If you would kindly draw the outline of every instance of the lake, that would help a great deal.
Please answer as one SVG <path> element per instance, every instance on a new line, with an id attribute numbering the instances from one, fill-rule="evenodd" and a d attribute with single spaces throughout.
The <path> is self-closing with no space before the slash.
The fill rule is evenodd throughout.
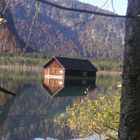
<path id="1" fill-rule="evenodd" d="M 42 73 L 38 71 L 17 71 L 1 70 L 0 77 L 0 87 L 1 87 L 16 94 L 16 96 L 14 96 L 0 92 L 0 140 L 30 140 L 37 137 L 41 137 L 44 138 L 49 137 L 56 138 L 60 140 L 68 139 L 72 138 L 71 133 L 66 130 L 62 132 L 57 128 L 56 130 L 55 124 L 51 120 L 58 115 L 66 110 L 66 107 L 71 105 L 74 100 L 78 101 L 80 99 L 84 98 L 88 95 L 80 96 L 80 94 L 76 94 L 76 96 L 51 96 L 43 85 L 44 81 Z M 96 81 L 96 88 L 93 90 L 89 90 L 88 94 L 93 97 L 93 101 L 99 93 L 105 94 L 111 90 L 117 88 L 117 83 L 120 82 L 120 76 L 110 76 L 98 75 Z M 78 91 L 81 86 L 72 87 L 66 86 L 69 88 L 68 92 L 72 89 L 78 92 L 84 92 L 82 91 Z"/>

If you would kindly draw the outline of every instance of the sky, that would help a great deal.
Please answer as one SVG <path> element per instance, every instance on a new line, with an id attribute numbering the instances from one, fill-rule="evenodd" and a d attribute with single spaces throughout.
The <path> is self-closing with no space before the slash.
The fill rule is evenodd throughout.
<path id="1" fill-rule="evenodd" d="M 117 14 L 121 15 L 125 15 L 126 14 L 127 4 L 127 0 L 113 0 L 114 8 Z M 107 0 L 78 0 L 85 3 L 89 3 L 95 6 L 101 7 L 103 4 L 104 6 L 104 4 Z M 111 5 L 111 0 L 108 0 L 108 1 L 106 5 L 103 9 L 107 9 L 108 10 L 113 11 L 112 4 Z"/>

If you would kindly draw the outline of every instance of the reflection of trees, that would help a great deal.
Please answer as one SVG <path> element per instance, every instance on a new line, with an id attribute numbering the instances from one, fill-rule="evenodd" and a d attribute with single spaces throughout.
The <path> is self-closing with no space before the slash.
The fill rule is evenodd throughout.
<path id="1" fill-rule="evenodd" d="M 107 93 L 109 89 L 109 87 L 112 87 L 116 90 L 115 88 L 117 87 L 117 83 L 121 81 L 121 77 L 119 76 L 113 76 L 115 77 L 111 76 L 99 75 L 101 76 L 97 76 L 97 78 L 96 82 L 97 88 L 96 87 L 97 91 L 97 92 L 102 93 Z"/>

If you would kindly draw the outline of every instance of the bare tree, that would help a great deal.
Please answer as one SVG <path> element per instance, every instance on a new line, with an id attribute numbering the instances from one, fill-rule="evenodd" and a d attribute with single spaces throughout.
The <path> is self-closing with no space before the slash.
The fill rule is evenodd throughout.
<path id="1" fill-rule="evenodd" d="M 128 3 L 127 16 L 132 16 L 136 18 L 131 19 L 127 19 L 126 24 L 126 31 L 125 46 L 124 59 L 123 78 L 122 94 L 121 103 L 121 113 L 119 131 L 119 140 L 140 140 L 140 0 L 128 0 Z"/>

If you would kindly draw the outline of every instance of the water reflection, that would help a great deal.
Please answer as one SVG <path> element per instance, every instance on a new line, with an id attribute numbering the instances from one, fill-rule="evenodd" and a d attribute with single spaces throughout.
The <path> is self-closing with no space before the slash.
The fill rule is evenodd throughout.
<path id="1" fill-rule="evenodd" d="M 81 79 L 65 79 L 63 78 L 59 79 L 49 78 L 45 78 L 44 81 L 43 86 L 49 94 L 50 96 L 55 97 L 61 97 L 66 96 L 64 97 L 73 96 L 83 96 L 87 94 L 92 90 L 94 90 L 95 86 L 95 80 Z"/>
<path id="2" fill-rule="evenodd" d="M 60 140 L 68 139 L 72 138 L 71 133 L 68 128 L 62 131 L 56 127 L 52 120 L 55 117 L 66 110 L 67 106 L 71 106 L 72 102 L 84 98 L 84 96 L 64 96 L 52 98 L 44 89 L 44 87 L 42 87 L 43 79 L 42 73 L 35 73 L 31 72 L 25 73 L 11 73 L 6 71 L 0 73 L 0 85 L 5 88 L 14 93 L 16 93 L 16 96 L 11 96 L 7 94 L 0 94 L 0 140 L 29 140 L 36 137 L 43 137 L 41 138 L 51 137 L 56 138 Z M 97 77 L 97 87 L 95 91 L 96 93 L 100 92 L 105 93 L 111 85 L 120 81 L 118 77 Z M 79 84 L 86 83 L 83 81 L 74 83 L 73 81 L 66 82 L 65 81 L 65 86 L 60 82 L 56 82 L 60 84 L 61 91 L 65 87 L 69 91 L 73 89 Z M 86 89 L 90 85 L 87 81 Z M 95 94 L 91 94 L 94 99 Z M 72 87 L 68 89 L 67 86 L 71 86 Z M 95 83 L 91 81 L 91 85 Z M 77 86 L 80 87 L 82 86 Z M 57 95 L 61 94 L 56 94 Z"/>
<path id="3" fill-rule="evenodd" d="M 9 111 L 9 109 L 14 99 L 13 97 L 8 97 L 7 99 L 6 94 L 8 96 L 9 95 L 16 96 L 16 94 L 2 87 L 0 87 L 0 126 L 2 127 L 5 120 Z"/>

